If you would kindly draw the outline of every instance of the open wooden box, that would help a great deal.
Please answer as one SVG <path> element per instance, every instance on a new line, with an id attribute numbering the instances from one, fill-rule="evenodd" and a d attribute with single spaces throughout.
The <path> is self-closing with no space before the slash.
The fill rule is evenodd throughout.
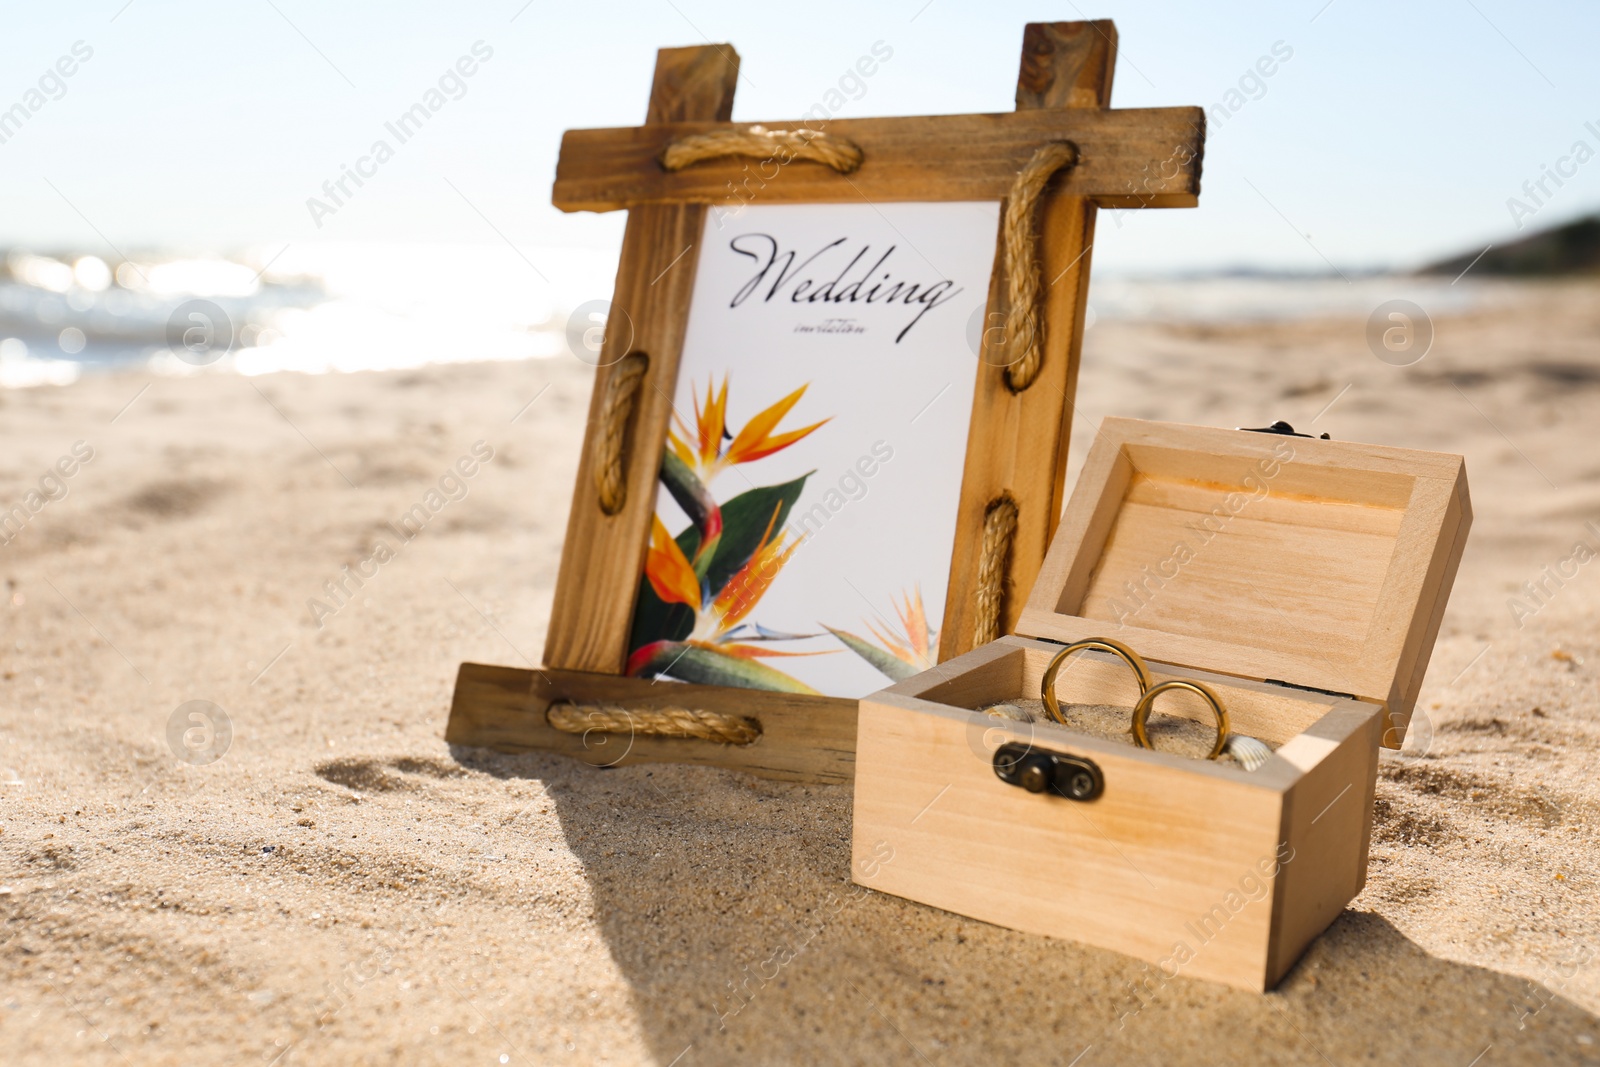
<path id="1" fill-rule="evenodd" d="M 1018 631 L 863 699 L 858 719 L 852 870 L 857 883 L 986 921 L 1110 948 L 1156 964 L 1164 978 L 1180 973 L 1254 990 L 1271 989 L 1364 885 L 1378 748 L 1401 746 L 1470 526 L 1471 511 L 1462 457 L 1275 434 L 1109 418 L 1102 426 L 1023 614 Z M 1254 773 L 1232 763 L 1189 759 L 1047 724 L 1008 723 L 975 710 L 1003 700 L 1037 697 L 1045 667 L 1062 644 L 1099 635 L 1122 641 L 1146 657 L 1154 681 L 1195 678 L 1213 687 L 1229 710 L 1233 730 L 1281 747 Z M 1025 790 L 996 777 L 993 752 L 1007 741 L 1094 760 L 1103 775 L 1104 791 L 1089 802 Z M 1074 656 L 1056 681 L 1061 701 L 1132 706 L 1138 690 L 1126 665 L 1092 651 Z M 1213 722 L 1209 706 L 1185 693 L 1163 694 L 1155 712 Z"/>

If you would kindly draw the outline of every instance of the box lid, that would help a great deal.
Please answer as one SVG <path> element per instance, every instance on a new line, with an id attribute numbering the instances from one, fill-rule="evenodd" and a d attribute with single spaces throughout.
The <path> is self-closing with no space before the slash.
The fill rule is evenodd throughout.
<path id="1" fill-rule="evenodd" d="M 1097 636 L 1114 636 L 1151 660 L 1347 695 L 1382 705 L 1387 713 L 1384 745 L 1398 749 L 1419 691 L 1472 518 L 1462 456 L 1269 433 L 1112 418 L 1102 423 L 1016 631 L 1061 642 Z"/>

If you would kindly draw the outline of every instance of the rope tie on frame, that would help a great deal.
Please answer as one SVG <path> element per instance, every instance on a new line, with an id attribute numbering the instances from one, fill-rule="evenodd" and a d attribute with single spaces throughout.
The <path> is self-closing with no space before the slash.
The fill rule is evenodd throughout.
<path id="1" fill-rule="evenodd" d="M 1006 269 L 1007 306 L 1009 313 L 1004 343 L 1007 354 L 1006 381 L 1011 390 L 1019 393 L 1028 388 L 1038 376 L 1043 360 L 1040 315 L 1043 288 L 1038 253 L 1039 238 L 1035 227 L 1038 204 L 1047 185 L 1057 172 L 1077 165 L 1078 149 L 1069 141 L 1047 143 L 1037 149 L 1015 179 L 1007 198 L 1002 235 Z"/>
<path id="2" fill-rule="evenodd" d="M 1009 494 L 1002 494 L 989 504 L 986 510 L 982 533 L 975 597 L 976 619 L 974 630 L 973 648 L 995 641 L 1001 634 L 1007 564 L 1018 525 L 1018 505 Z"/>
<path id="3" fill-rule="evenodd" d="M 550 705 L 545 717 L 550 726 L 565 733 L 584 734 L 593 731 L 603 733 L 696 739 L 734 745 L 748 745 L 759 739 L 762 733 L 759 723 L 752 719 L 703 710 L 674 706 L 637 710 L 632 710 L 610 705 L 592 705 L 561 702 Z"/>
<path id="4" fill-rule="evenodd" d="M 667 145 L 658 158 L 664 169 L 674 173 L 703 160 L 733 156 L 762 159 L 772 158 L 782 152 L 787 155 L 781 162 L 803 160 L 821 163 L 842 174 L 852 173 L 860 167 L 865 155 L 858 145 L 847 139 L 811 129 L 772 130 L 757 125 L 741 130 L 724 130 L 676 138 Z"/>
<path id="5" fill-rule="evenodd" d="M 600 430 L 595 439 L 593 462 L 594 474 L 601 510 L 609 516 L 620 512 L 626 500 L 626 435 L 648 361 L 642 353 L 633 353 L 621 360 L 608 378 L 599 416 Z"/>

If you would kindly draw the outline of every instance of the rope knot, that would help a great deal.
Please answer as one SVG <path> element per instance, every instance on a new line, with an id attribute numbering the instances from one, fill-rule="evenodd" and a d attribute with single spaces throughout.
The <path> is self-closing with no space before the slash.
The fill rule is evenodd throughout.
<path id="1" fill-rule="evenodd" d="M 1015 499 L 1008 493 L 1002 493 L 989 503 L 985 511 L 975 594 L 976 620 L 974 630 L 973 646 L 978 647 L 997 639 L 1001 634 L 1008 559 L 1017 530 L 1019 510 Z"/>
<path id="2" fill-rule="evenodd" d="M 642 353 L 634 352 L 623 358 L 612 371 L 607 381 L 599 415 L 600 431 L 595 437 L 592 463 L 600 508 L 607 516 L 618 515 L 626 501 L 626 437 L 643 377 L 648 367 L 648 358 Z"/>
<path id="3" fill-rule="evenodd" d="M 865 156 L 860 147 L 848 139 L 812 129 L 770 130 L 758 124 L 743 129 L 721 130 L 676 138 L 667 144 L 657 159 L 668 172 L 679 171 L 700 161 L 731 156 L 761 159 L 776 159 L 782 165 L 799 159 L 821 163 L 842 174 L 854 173 L 861 165 Z"/>
<path id="4" fill-rule="evenodd" d="M 550 726 L 562 732 L 576 734 L 599 733 L 707 740 L 723 744 L 748 745 L 761 738 L 762 730 L 757 720 L 705 710 L 674 706 L 632 710 L 612 705 L 592 705 L 558 702 L 547 708 L 546 720 Z"/>
<path id="5" fill-rule="evenodd" d="M 1003 342 L 1007 353 L 1006 382 L 1013 392 L 1023 392 L 1037 379 L 1043 360 L 1040 313 L 1043 286 L 1038 259 L 1038 238 L 1035 225 L 1038 205 L 1050 180 L 1058 171 L 1075 166 L 1079 160 L 1078 148 L 1068 140 L 1041 145 L 1018 174 L 1008 195 L 1003 225 L 1003 242 L 1007 276 L 1008 325 Z"/>

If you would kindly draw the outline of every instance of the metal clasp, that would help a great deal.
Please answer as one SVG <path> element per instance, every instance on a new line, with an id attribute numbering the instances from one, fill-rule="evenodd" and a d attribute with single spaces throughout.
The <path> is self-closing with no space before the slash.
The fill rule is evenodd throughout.
<path id="1" fill-rule="evenodd" d="M 1103 774 L 1094 762 L 1084 757 L 1035 749 L 1017 742 L 1008 742 L 997 748 L 993 760 L 994 771 L 1000 780 L 1033 793 L 1051 792 L 1068 800 L 1091 801 L 1100 796 L 1104 788 Z"/>
<path id="2" fill-rule="evenodd" d="M 1283 420 L 1278 420 L 1265 427 L 1257 428 L 1237 427 L 1240 432 L 1252 432 L 1312 438 L 1313 434 L 1300 433 L 1296 432 L 1291 424 Z M 1317 439 L 1326 440 L 1331 440 L 1331 435 L 1325 432 Z"/>

